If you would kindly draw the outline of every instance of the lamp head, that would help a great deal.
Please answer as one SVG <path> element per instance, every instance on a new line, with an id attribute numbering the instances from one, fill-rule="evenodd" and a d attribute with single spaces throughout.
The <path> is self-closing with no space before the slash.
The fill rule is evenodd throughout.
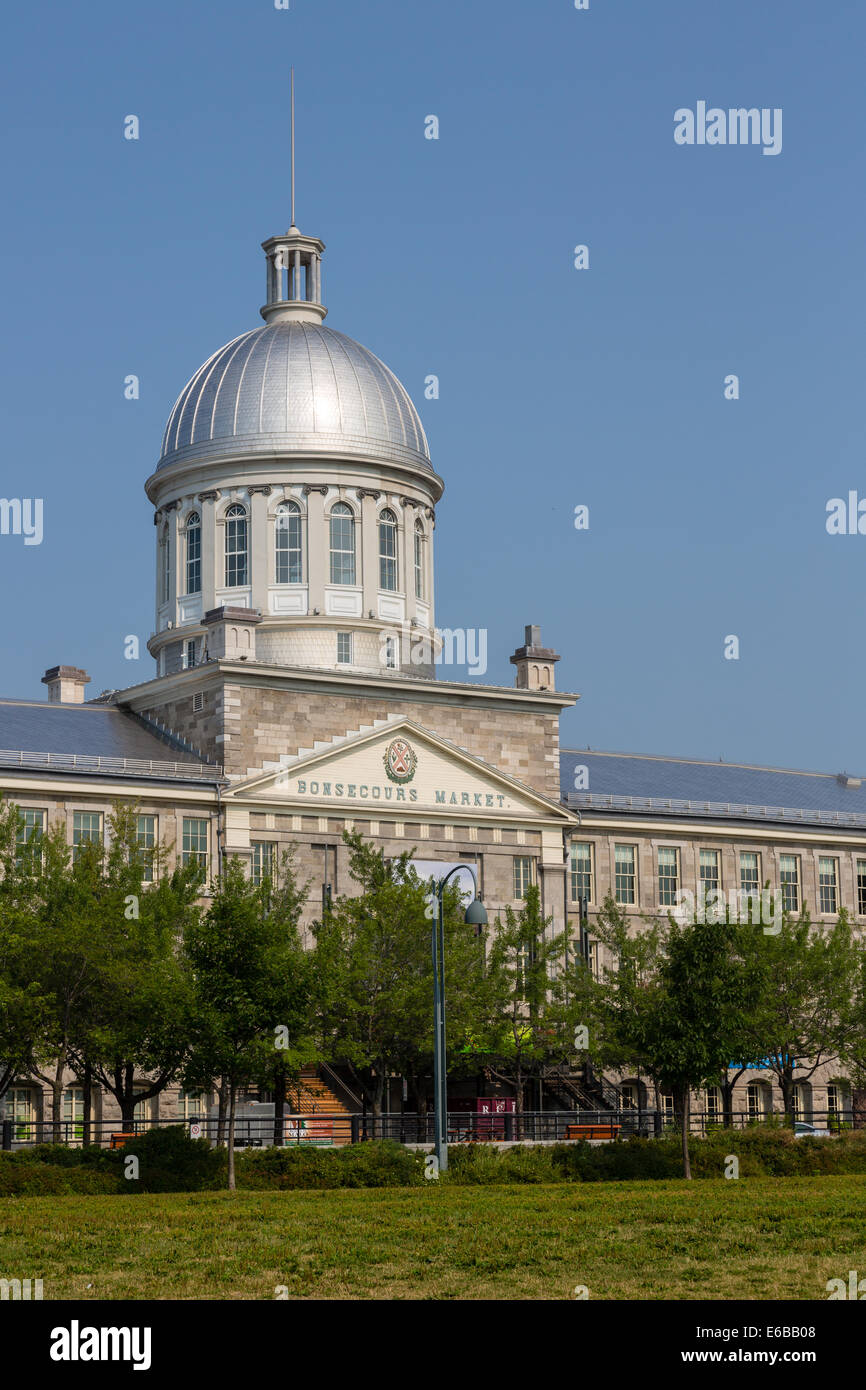
<path id="1" fill-rule="evenodd" d="M 466 924 L 476 926 L 486 926 L 488 923 L 488 915 L 482 901 L 477 897 L 467 907 L 465 913 L 465 919 Z"/>

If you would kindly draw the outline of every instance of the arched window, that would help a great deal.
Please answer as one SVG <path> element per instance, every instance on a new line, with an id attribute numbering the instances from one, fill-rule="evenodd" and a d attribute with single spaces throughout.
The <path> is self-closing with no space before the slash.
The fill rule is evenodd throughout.
<path id="1" fill-rule="evenodd" d="M 355 520 L 351 509 L 346 503 L 336 503 L 332 509 L 330 515 L 330 583 L 335 584 L 354 584 L 356 572 L 355 559 Z"/>
<path id="2" fill-rule="evenodd" d="M 248 532 L 247 513 L 243 506 L 234 503 L 226 512 L 225 537 L 225 583 L 228 588 L 244 586 L 248 583 Z"/>
<path id="3" fill-rule="evenodd" d="M 415 596 L 419 599 L 423 600 L 425 596 L 425 549 L 426 539 L 422 523 L 419 519 L 415 524 L 414 543 Z"/>
<path id="4" fill-rule="evenodd" d="M 379 514 L 379 561 L 380 569 L 379 586 L 381 590 L 395 591 L 398 585 L 397 548 L 397 520 L 393 512 L 386 509 Z"/>
<path id="5" fill-rule="evenodd" d="M 294 502 L 290 502 L 277 507 L 275 529 L 275 583 L 280 584 L 297 584 L 303 581 L 303 568 L 301 518 L 300 507 Z"/>
<path id="6" fill-rule="evenodd" d="M 167 525 L 161 532 L 159 547 L 159 600 L 161 604 L 168 602 L 170 595 L 170 564 L 169 531 Z"/>
<path id="7" fill-rule="evenodd" d="M 187 518 L 186 529 L 186 594 L 198 594 L 201 590 L 201 519 L 198 513 L 194 512 Z"/>

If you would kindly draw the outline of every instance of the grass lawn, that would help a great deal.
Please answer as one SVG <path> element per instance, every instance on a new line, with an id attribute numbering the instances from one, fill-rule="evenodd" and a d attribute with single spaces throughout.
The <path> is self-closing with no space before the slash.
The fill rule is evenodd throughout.
<path id="1" fill-rule="evenodd" d="M 0 1277 L 44 1277 L 44 1299 L 273 1299 L 277 1285 L 288 1286 L 289 1298 L 386 1299 L 573 1299 L 576 1285 L 586 1285 L 593 1299 L 827 1299 L 826 1282 L 856 1269 L 866 1272 L 866 1181 L 861 1176 L 640 1183 L 386 1189 L 4 1199 L 0 1205 Z"/>

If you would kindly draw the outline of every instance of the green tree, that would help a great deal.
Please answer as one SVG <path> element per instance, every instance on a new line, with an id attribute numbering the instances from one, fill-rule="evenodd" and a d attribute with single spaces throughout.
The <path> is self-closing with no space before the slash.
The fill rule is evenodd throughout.
<path id="1" fill-rule="evenodd" d="M 26 846 L 19 842 L 25 823 L 14 803 L 0 803 L 0 1105 L 15 1077 L 28 1070 L 46 1024 L 49 1003 L 32 973 L 32 930 L 41 859 L 41 841 L 36 839 Z"/>
<path id="2" fill-rule="evenodd" d="M 70 1059 L 82 1077 L 93 1077 L 118 1101 L 124 1130 L 133 1125 L 136 1105 L 160 1094 L 177 1076 L 186 1053 L 191 1003 L 190 986 L 178 948 L 185 932 L 199 914 L 200 870 L 193 864 L 167 872 L 163 848 L 147 861 L 137 841 L 136 805 L 116 805 L 110 820 L 110 845 L 92 904 L 92 928 L 100 946 L 93 952 L 88 1008 L 77 1043 L 70 1048 Z"/>
<path id="3" fill-rule="evenodd" d="M 650 921 L 643 930 L 631 933 L 625 914 L 609 899 L 596 929 L 612 952 L 613 962 L 604 968 L 602 980 L 594 991 L 603 1051 L 611 1058 L 641 1066 L 661 1086 L 672 1091 L 681 1131 L 684 1177 L 691 1178 L 688 1141 L 692 1090 L 715 1082 L 730 1060 L 739 1056 L 754 1036 L 762 982 L 750 972 L 743 933 L 761 929 L 725 921 Z"/>
<path id="4" fill-rule="evenodd" d="M 213 885 L 213 896 L 208 912 L 186 924 L 183 954 L 193 975 L 194 1000 L 189 1057 L 183 1073 L 186 1086 L 201 1086 L 214 1077 L 226 1078 L 228 1120 L 228 1187 L 235 1189 L 234 1143 L 236 1098 L 240 1087 L 273 1068 L 274 1052 L 283 1038 L 302 1039 L 308 1033 L 312 987 L 310 955 L 302 946 L 295 918 L 296 905 L 284 912 L 275 903 L 271 884 L 253 885 L 246 877 L 239 859 L 228 860 L 221 879 Z M 295 904 L 294 892 L 284 901 Z"/>
<path id="5" fill-rule="evenodd" d="M 809 1078 L 820 1066 L 852 1057 L 863 1028 L 862 999 L 863 947 L 853 934 L 844 910 L 833 925 L 814 927 L 805 908 L 796 919 L 785 913 L 778 934 L 760 934 L 759 952 L 762 958 L 763 988 L 759 1017 L 752 1040 L 750 1061 L 766 1060 L 781 1089 L 787 1122 L 793 1125 L 795 1117 L 795 1084 Z"/>
<path id="6" fill-rule="evenodd" d="M 517 1131 L 520 1135 L 527 1082 L 539 1079 L 548 1066 L 565 1064 L 575 1052 L 575 1027 L 582 1021 L 581 998 L 581 977 L 583 967 L 570 962 L 565 938 L 551 934 L 552 919 L 543 916 L 538 885 L 529 885 L 523 906 L 517 913 L 507 905 L 504 923 L 500 922 L 492 941 L 488 965 L 490 988 L 487 1002 L 493 1006 L 485 1027 L 491 1056 L 486 1067 L 490 1075 L 514 1087 Z"/>
<path id="7" fill-rule="evenodd" d="M 431 1073 L 433 1052 L 433 978 L 429 905 L 430 885 L 419 877 L 412 864 L 412 849 L 390 859 L 355 832 L 343 834 L 350 851 L 350 873 L 360 891 L 354 896 L 342 896 L 313 928 L 316 938 L 318 1041 L 322 1056 L 346 1067 L 376 1116 L 382 1113 L 387 1077 L 394 1073 L 407 1078 L 417 1109 L 422 1109 L 427 1096 L 423 1081 Z M 486 934 L 466 925 L 460 888 L 452 882 L 443 892 L 448 1069 L 469 1067 L 489 991 L 483 962 Z"/>

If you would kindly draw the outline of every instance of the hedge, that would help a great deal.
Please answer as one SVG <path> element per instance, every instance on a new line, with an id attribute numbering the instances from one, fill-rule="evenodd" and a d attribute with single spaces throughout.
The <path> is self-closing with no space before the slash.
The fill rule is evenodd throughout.
<path id="1" fill-rule="evenodd" d="M 0 1196 L 201 1191 L 222 1189 L 226 1184 L 226 1151 L 211 1149 L 206 1140 L 191 1140 L 180 1126 L 151 1130 L 116 1151 L 47 1145 L 0 1155 Z M 675 1179 L 683 1175 L 679 1136 L 667 1135 L 657 1140 L 631 1139 L 601 1146 L 579 1143 L 497 1149 L 487 1143 L 450 1146 L 449 1167 L 441 1181 L 455 1185 L 563 1183 Z M 237 1187 L 246 1190 L 281 1190 L 425 1186 L 426 1154 L 389 1141 L 378 1141 L 337 1148 L 293 1147 L 246 1150 L 235 1158 Z M 740 1177 L 866 1174 L 866 1131 L 849 1132 L 835 1139 L 795 1138 L 789 1130 L 757 1125 L 743 1130 L 719 1130 L 689 1142 L 694 1177 L 723 1179 L 729 1155 L 738 1158 Z M 138 1180 L 126 1179 L 124 1160 L 133 1153 L 139 1160 Z"/>

